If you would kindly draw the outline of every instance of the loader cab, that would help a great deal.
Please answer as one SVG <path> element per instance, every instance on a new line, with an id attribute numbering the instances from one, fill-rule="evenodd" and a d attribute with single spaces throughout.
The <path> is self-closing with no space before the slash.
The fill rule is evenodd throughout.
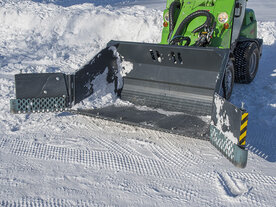
<path id="1" fill-rule="evenodd" d="M 207 44 L 203 44 L 203 46 L 207 46 L 219 48 L 224 49 L 229 49 L 231 45 L 232 29 L 236 8 L 235 9 L 236 0 L 222 0 L 218 1 L 210 0 L 211 1 L 203 0 L 176 1 L 168 0 L 166 9 L 164 10 L 163 21 L 164 21 L 161 44 L 167 44 L 171 45 L 172 38 L 176 38 L 178 36 L 183 36 L 187 37 L 191 40 L 189 45 L 185 44 L 185 41 L 179 43 L 176 45 L 188 46 L 198 46 L 197 42 L 202 35 L 202 34 L 207 33 L 206 38 L 209 38 Z M 242 4 L 241 11 L 244 15 L 245 1 L 241 0 Z M 208 13 L 211 17 L 210 23 L 206 14 L 199 14 L 203 11 Z M 199 28 L 202 29 L 195 30 Z"/>

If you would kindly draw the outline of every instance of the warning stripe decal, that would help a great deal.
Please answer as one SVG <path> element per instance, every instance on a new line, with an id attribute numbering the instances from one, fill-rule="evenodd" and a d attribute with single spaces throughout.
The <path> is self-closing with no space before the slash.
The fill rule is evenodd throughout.
<path id="1" fill-rule="evenodd" d="M 242 116 L 242 120 L 243 120 L 247 117 L 248 119 L 248 113 L 244 113 Z"/>
<path id="2" fill-rule="evenodd" d="M 242 126 L 247 120 L 248 122 L 248 113 L 246 113 L 242 115 L 242 119 L 241 124 Z"/>
<path id="3" fill-rule="evenodd" d="M 248 115 L 250 114 L 246 113 L 243 113 L 241 123 L 240 132 L 239 145 L 244 146 L 246 143 L 247 127 L 248 123 Z"/>
<path id="4" fill-rule="evenodd" d="M 247 128 L 248 120 L 246 120 L 241 126 L 240 131 L 241 129 L 241 132 L 245 129 Z"/>

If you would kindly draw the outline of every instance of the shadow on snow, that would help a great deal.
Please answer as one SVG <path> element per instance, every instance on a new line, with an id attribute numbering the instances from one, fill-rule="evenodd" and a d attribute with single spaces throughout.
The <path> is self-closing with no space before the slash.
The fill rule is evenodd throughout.
<path id="1" fill-rule="evenodd" d="M 240 84 L 236 84 L 234 88 L 232 99 L 231 101 L 237 106 L 241 106 L 241 102 L 245 102 L 245 108 L 248 110 L 249 114 L 248 133 L 247 138 L 247 146 L 250 151 L 262 157 L 270 162 L 276 162 L 276 119 L 276 57 L 275 59 L 276 44 L 270 46 L 264 46 L 263 50 L 263 54 L 259 66 L 259 70 L 255 79 L 251 84 L 247 85 Z"/>

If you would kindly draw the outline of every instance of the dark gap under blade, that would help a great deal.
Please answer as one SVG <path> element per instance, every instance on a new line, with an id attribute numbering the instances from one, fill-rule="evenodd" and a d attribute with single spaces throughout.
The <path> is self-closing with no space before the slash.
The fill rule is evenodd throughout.
<path id="1" fill-rule="evenodd" d="M 182 135 L 186 137 L 196 138 L 205 140 L 209 140 L 209 128 L 210 124 L 207 122 L 202 120 L 199 116 L 195 116 L 182 113 L 172 114 L 174 112 L 166 112 L 166 114 L 160 113 L 154 110 L 141 110 L 136 107 L 132 106 L 116 106 L 113 105 L 102 108 L 90 110 L 88 109 L 79 109 L 76 111 L 72 111 L 72 113 L 95 117 L 117 122 L 135 126 L 139 126 L 145 128 L 152 129 L 169 133 L 175 134 Z"/>

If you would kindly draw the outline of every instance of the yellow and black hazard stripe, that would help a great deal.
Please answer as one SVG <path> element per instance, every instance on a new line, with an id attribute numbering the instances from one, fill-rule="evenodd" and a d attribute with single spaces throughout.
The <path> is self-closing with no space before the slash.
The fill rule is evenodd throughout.
<path id="1" fill-rule="evenodd" d="M 248 118 L 249 114 L 248 113 L 244 113 L 242 114 L 241 123 L 240 132 L 239 145 L 245 147 L 246 141 L 247 132 Z"/>

